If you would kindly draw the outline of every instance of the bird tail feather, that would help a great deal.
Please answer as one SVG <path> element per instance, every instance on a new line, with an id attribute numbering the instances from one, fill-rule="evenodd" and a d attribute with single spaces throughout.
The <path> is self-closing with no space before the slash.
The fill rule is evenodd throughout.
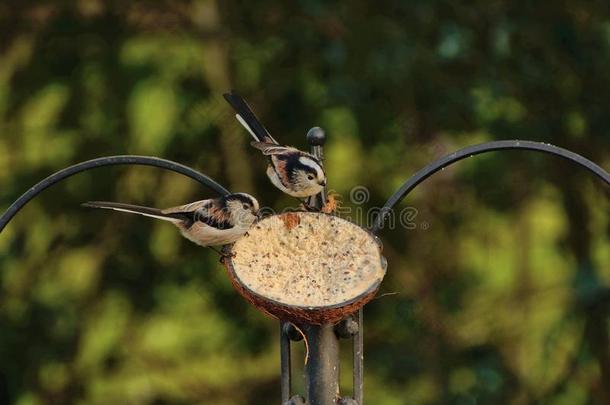
<path id="1" fill-rule="evenodd" d="M 142 206 L 113 202 L 92 201 L 80 204 L 85 207 L 108 209 L 122 212 L 133 213 L 176 223 L 180 223 L 187 219 L 178 213 L 164 213 L 159 209 Z"/>
<path id="2" fill-rule="evenodd" d="M 223 95 L 227 102 L 232 106 L 236 113 L 236 118 L 240 123 L 252 136 L 257 142 L 273 143 L 277 144 L 277 141 L 272 137 L 264 126 L 260 122 L 245 100 L 240 95 L 234 91 Z"/>

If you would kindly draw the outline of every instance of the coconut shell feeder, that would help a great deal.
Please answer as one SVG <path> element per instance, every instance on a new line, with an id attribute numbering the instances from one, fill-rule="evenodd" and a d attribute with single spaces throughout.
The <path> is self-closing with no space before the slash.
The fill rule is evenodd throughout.
<path id="1" fill-rule="evenodd" d="M 310 323 L 320 325 L 339 322 L 354 313 L 374 297 L 385 274 L 386 263 L 381 253 L 381 247 L 376 237 L 360 227 L 344 219 L 323 213 L 305 212 L 292 212 L 268 217 L 255 224 L 248 233 L 228 249 L 229 254 L 224 262 L 233 285 L 245 298 L 262 311 L 275 317 L 299 325 Z"/>

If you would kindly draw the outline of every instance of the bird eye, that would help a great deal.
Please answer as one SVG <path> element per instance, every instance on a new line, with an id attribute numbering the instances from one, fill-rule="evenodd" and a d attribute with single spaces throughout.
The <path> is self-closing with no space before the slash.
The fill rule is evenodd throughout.
<path id="1" fill-rule="evenodd" d="M 314 176 L 312 174 L 308 174 L 307 176 L 308 180 L 314 180 Z"/>
<path id="2" fill-rule="evenodd" d="M 248 210 L 249 209 L 249 205 L 247 204 L 243 204 L 242 207 L 244 210 Z"/>

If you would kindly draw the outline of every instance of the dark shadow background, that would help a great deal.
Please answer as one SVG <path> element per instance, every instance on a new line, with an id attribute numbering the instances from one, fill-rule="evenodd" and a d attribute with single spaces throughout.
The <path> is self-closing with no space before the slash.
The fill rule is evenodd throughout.
<path id="1" fill-rule="evenodd" d="M 329 139 L 325 149 L 330 187 L 340 194 L 351 219 L 366 226 L 366 209 L 381 205 L 410 175 L 430 161 L 463 146 L 490 140 L 519 138 L 552 143 L 572 150 L 609 169 L 610 161 L 610 12 L 605 1 L 430 1 L 328 2 L 309 0 L 282 3 L 267 1 L 6 1 L 0 4 L 0 206 L 2 210 L 34 183 L 60 168 L 94 157 L 127 153 L 159 156 L 189 165 L 215 178 L 231 190 L 253 193 L 263 204 L 279 209 L 295 203 L 272 187 L 264 175 L 265 160 L 248 147 L 249 138 L 221 97 L 231 87 L 244 94 L 275 138 L 305 148 L 305 134 L 314 124 L 325 127 Z M 381 232 L 390 269 L 381 293 L 393 293 L 372 302 L 365 310 L 365 394 L 368 404 L 610 404 L 610 206 L 608 189 L 581 169 L 559 159 L 526 152 L 506 152 L 475 157 L 435 175 L 402 204 L 416 213 L 409 226 Z M 215 254 L 182 239 L 171 225 L 143 218 L 80 208 L 86 200 L 110 200 L 164 207 L 213 196 L 190 180 L 152 168 L 105 168 L 82 174 L 54 187 L 26 207 L 0 236 L 0 404 L 266 404 L 279 402 L 278 323 L 249 307 L 231 288 Z M 347 345 L 341 380 L 346 394 L 351 388 Z M 365 200 L 350 201 L 350 189 L 365 185 Z M 299 382 L 301 347 L 296 349 L 295 376 Z"/>

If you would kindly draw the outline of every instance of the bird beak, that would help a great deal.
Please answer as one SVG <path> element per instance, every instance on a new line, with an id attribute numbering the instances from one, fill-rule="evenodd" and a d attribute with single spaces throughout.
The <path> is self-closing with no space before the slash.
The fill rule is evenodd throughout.
<path id="1" fill-rule="evenodd" d="M 327 180 L 324 180 L 319 184 L 323 187 L 325 187 L 327 182 L 325 181 Z"/>

